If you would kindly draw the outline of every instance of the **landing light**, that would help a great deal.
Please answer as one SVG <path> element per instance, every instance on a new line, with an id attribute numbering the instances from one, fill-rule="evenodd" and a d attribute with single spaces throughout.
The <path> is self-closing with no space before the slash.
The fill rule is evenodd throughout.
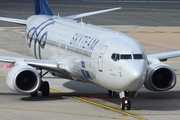
<path id="1" fill-rule="evenodd" d="M 62 65 L 60 63 L 59 68 L 62 68 Z"/>
<path id="2" fill-rule="evenodd" d="M 126 105 L 128 102 L 127 100 L 124 101 Z"/>

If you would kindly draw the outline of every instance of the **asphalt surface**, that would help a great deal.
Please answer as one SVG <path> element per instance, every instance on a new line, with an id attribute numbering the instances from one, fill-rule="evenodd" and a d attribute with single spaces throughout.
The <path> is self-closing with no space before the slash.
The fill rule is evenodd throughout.
<path id="1" fill-rule="evenodd" d="M 180 58 L 177 58 L 168 60 L 167 64 L 171 65 L 175 70 L 177 77 L 177 85 L 172 90 L 165 92 L 152 92 L 147 90 L 143 87 L 139 90 L 137 98 L 132 99 L 132 111 L 123 111 L 119 110 L 119 105 L 120 101 L 118 95 L 114 97 L 107 96 L 107 90 L 94 85 L 76 82 L 63 79 L 59 79 L 48 74 L 43 79 L 50 82 L 51 92 L 50 97 L 46 98 L 43 97 L 39 94 L 37 98 L 32 98 L 27 95 L 12 92 L 7 88 L 5 75 L 6 76 L 8 69 L 6 64 L 0 62 L 0 113 L 1 119 L 8 120 L 32 120 L 36 119 L 41 120 L 47 120 L 51 119 L 56 120 L 62 119 L 63 120 L 93 120 L 146 120 L 144 119 L 153 120 L 179 120 L 180 116 L 180 81 L 179 83 L 180 75 Z M 54 13 L 62 16 L 103 9 L 121 6 L 122 10 L 89 17 L 85 19 L 83 19 L 93 24 L 102 25 L 116 25 L 114 26 L 106 26 L 106 27 L 126 33 L 132 37 L 137 39 L 149 53 L 159 52 L 180 49 L 179 45 L 179 30 L 180 16 L 179 14 L 180 6 L 179 2 L 164 2 L 141 2 L 116 2 L 118 3 L 110 2 L 90 2 L 86 0 L 82 1 L 78 0 L 49 0 L 49 3 L 53 9 Z M 24 38 L 23 39 L 24 33 L 23 28 L 21 28 L 17 25 L 0 22 L 0 55 L 23 57 L 30 57 L 32 56 L 27 49 Z M 21 0 L 17 1 L 9 0 L 0 0 L 0 16 L 25 19 L 33 14 L 33 7 L 32 0 Z M 154 26 L 156 27 L 150 28 L 144 26 Z M 8 28 L 13 26 L 19 27 L 17 28 Z M 159 27 L 161 26 L 174 26 L 172 27 Z M 132 26 L 128 25 L 136 25 L 136 27 Z M 144 27 L 137 27 L 138 26 L 142 26 Z"/>
<path id="2" fill-rule="evenodd" d="M 47 120 L 51 119 L 56 120 L 62 119 L 63 120 L 70 120 L 68 119 L 77 120 L 122 120 L 171 120 L 179 120 L 180 116 L 180 93 L 180 62 L 180 58 L 176 58 L 166 61 L 175 70 L 177 77 L 177 84 L 172 90 L 164 92 L 153 92 L 149 91 L 143 87 L 138 91 L 138 96 L 131 100 L 132 105 L 132 109 L 129 111 L 121 111 L 119 108 L 120 100 L 118 94 L 113 97 L 107 95 L 107 90 L 95 85 L 91 84 L 82 83 L 68 80 L 60 78 L 53 77 L 49 74 L 43 77 L 43 80 L 49 81 L 51 89 L 51 93 L 49 97 L 44 97 L 39 93 L 37 98 L 33 98 L 28 95 L 13 92 L 9 90 L 6 84 L 6 77 L 10 64 L 0 63 L 0 113 L 1 119 L 8 120 L 32 120 L 36 119 L 41 120 Z M 132 37 L 137 39 L 149 53 L 155 53 L 165 51 L 169 51 L 177 49 L 180 49 L 178 37 L 178 31 L 180 31 L 180 27 L 139 27 L 107 26 L 105 27 L 124 32 Z M 25 57 L 31 57 L 24 40 L 24 30 L 21 28 L 11 28 L 0 28 L 0 55 L 5 56 L 11 56 L 24 58 Z"/>

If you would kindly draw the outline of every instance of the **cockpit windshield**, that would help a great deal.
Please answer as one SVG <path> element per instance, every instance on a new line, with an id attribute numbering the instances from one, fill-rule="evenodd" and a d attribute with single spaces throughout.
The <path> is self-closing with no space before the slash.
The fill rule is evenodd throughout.
<path id="1" fill-rule="evenodd" d="M 120 54 L 113 53 L 111 57 L 114 61 L 118 61 L 120 58 Z"/>
<path id="2" fill-rule="evenodd" d="M 121 54 L 121 59 L 132 59 L 132 55 L 130 54 Z"/>
<path id="3" fill-rule="evenodd" d="M 138 60 L 139 59 L 143 59 L 143 55 L 141 54 L 123 54 L 113 53 L 111 57 L 114 61 L 123 60 L 128 60 L 133 59 Z"/>
<path id="4" fill-rule="evenodd" d="M 143 58 L 142 54 L 133 54 L 134 59 L 143 59 Z"/>

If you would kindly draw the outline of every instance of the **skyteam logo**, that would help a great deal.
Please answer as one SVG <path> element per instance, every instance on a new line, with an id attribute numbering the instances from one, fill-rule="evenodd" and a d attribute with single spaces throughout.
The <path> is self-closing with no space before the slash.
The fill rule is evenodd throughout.
<path id="1" fill-rule="evenodd" d="M 29 47 L 31 48 L 32 41 L 34 41 L 34 52 L 35 58 L 36 58 L 39 59 L 37 58 L 41 59 L 41 49 L 44 49 L 45 47 L 46 42 L 48 34 L 48 32 L 43 29 L 47 28 L 49 26 L 54 24 L 56 22 L 52 19 L 48 19 L 50 20 L 47 20 L 39 25 L 40 26 L 34 27 L 32 27 L 29 31 L 27 35 L 27 42 Z"/>

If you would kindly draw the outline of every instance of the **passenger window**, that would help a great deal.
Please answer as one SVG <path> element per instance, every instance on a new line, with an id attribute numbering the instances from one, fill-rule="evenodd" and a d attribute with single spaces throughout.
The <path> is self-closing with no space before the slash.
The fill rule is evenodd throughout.
<path id="1" fill-rule="evenodd" d="M 132 58 L 131 54 L 121 54 L 121 59 L 132 59 Z"/>
<path id="2" fill-rule="evenodd" d="M 134 59 L 143 59 L 143 58 L 142 54 L 133 54 Z"/>
<path id="3" fill-rule="evenodd" d="M 119 55 L 120 56 L 119 54 L 115 53 L 113 53 L 111 57 L 114 61 L 118 61 L 120 59 Z"/>

